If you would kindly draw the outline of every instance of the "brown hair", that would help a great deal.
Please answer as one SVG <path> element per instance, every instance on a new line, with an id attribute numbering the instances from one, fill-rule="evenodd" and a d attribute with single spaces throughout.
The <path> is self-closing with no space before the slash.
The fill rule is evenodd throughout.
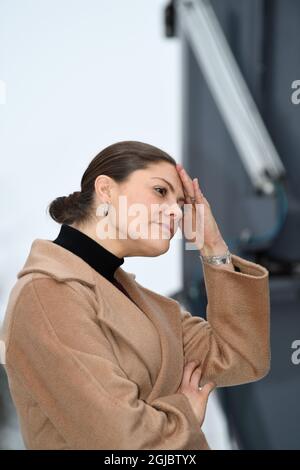
<path id="1" fill-rule="evenodd" d="M 172 157 L 162 150 L 152 145 L 137 141 L 122 141 L 113 144 L 105 148 L 93 158 L 83 175 L 81 181 L 81 191 L 76 191 L 67 196 L 58 197 L 49 204 L 48 208 L 50 216 L 57 222 L 61 224 L 65 223 L 70 224 L 77 222 L 81 223 L 89 219 L 93 207 L 94 197 L 94 182 L 98 175 L 104 174 L 112 178 L 119 183 L 124 182 L 132 172 L 141 169 L 146 169 L 149 165 L 163 161 L 167 162 L 175 166 L 176 162 Z"/>

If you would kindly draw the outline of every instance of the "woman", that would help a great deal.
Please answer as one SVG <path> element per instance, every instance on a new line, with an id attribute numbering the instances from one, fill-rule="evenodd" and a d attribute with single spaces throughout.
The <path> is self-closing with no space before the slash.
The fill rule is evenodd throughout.
<path id="1" fill-rule="evenodd" d="M 264 267 L 229 253 L 207 202 L 200 189 L 197 179 L 192 180 L 180 164 L 160 149 L 142 142 L 123 141 L 105 148 L 90 163 L 81 180 L 81 191 L 56 199 L 50 204 L 49 214 L 62 226 L 56 240 L 37 239 L 33 241 L 29 255 L 10 296 L 3 327 L 3 336 L 6 348 L 6 368 L 12 397 L 16 407 L 25 444 L 27 449 L 210 449 L 201 428 L 209 394 L 215 386 L 230 386 L 258 380 L 267 374 L 270 365 L 268 272 Z M 202 263 L 208 300 L 207 321 L 186 311 L 173 299 L 157 294 L 138 283 L 133 275 L 120 268 L 126 256 L 158 256 L 166 252 L 179 224 L 183 230 L 190 225 L 194 230 L 188 239 L 198 251 Z M 202 206 L 202 221 L 199 226 L 196 215 Z M 216 264 L 222 254 L 226 264 Z M 136 225 L 137 207 L 141 212 Z"/>

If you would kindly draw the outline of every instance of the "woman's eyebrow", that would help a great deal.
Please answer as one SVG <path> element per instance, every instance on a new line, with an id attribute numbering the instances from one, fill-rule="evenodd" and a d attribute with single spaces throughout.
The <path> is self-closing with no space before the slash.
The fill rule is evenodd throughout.
<path id="1" fill-rule="evenodd" d="M 168 184 L 171 189 L 171 190 L 174 194 L 175 192 L 173 185 L 168 181 L 164 178 L 160 177 L 151 177 L 151 179 L 156 178 L 156 179 L 160 179 L 164 181 Z M 178 198 L 178 201 L 185 201 L 185 200 L 184 196 L 182 196 Z"/>

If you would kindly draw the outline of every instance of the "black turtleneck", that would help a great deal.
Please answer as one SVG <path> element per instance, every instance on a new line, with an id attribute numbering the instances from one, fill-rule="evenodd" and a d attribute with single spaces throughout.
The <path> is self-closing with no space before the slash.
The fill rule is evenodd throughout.
<path id="1" fill-rule="evenodd" d="M 86 262 L 94 269 L 108 280 L 116 285 L 120 288 L 120 284 L 114 279 L 114 274 L 117 268 L 124 263 L 124 258 L 118 257 L 91 238 L 82 232 L 66 224 L 62 224 L 60 231 L 57 237 L 53 242 L 70 251 L 81 258 Z"/>

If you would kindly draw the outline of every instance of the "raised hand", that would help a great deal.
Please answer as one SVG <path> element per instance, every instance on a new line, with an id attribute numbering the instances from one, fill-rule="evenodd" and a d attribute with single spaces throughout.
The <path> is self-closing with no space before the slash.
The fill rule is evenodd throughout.
<path id="1" fill-rule="evenodd" d="M 185 197 L 185 203 L 189 205 L 185 207 L 184 214 L 182 221 L 183 227 L 181 227 L 183 234 L 185 226 L 191 227 L 196 236 L 191 239 L 187 238 L 189 242 L 195 243 L 196 247 L 205 254 L 206 247 L 208 250 L 215 247 L 220 247 L 221 250 L 226 251 L 227 246 L 223 239 L 217 224 L 211 210 L 210 205 L 204 196 L 199 186 L 198 178 L 191 179 L 181 164 L 176 164 L 176 168 L 181 179 L 183 189 Z M 197 204 L 203 205 L 204 209 L 204 218 L 201 217 L 201 206 L 197 206 Z M 201 220 L 201 226 L 197 227 L 195 223 L 197 220 L 196 216 L 198 212 L 198 221 Z"/>

